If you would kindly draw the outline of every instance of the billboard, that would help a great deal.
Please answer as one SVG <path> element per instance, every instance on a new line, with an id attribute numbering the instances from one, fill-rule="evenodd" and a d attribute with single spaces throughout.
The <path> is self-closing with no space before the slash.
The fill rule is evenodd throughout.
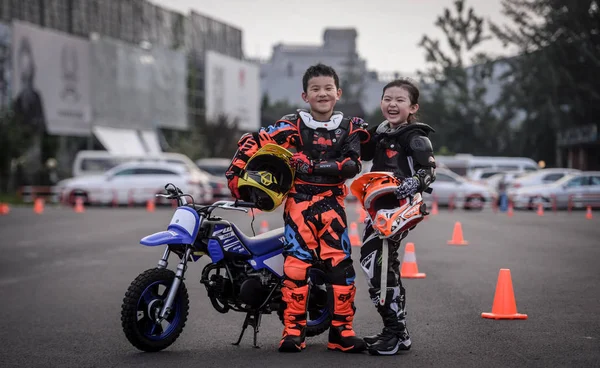
<path id="1" fill-rule="evenodd" d="M 13 92 L 15 114 L 22 116 L 25 124 L 31 124 L 40 128 L 44 126 L 49 134 L 88 136 L 91 131 L 91 117 L 89 67 L 90 57 L 89 42 L 83 39 L 20 22 L 13 22 L 13 29 Z"/>
<path id="2" fill-rule="evenodd" d="M 233 120 L 237 119 L 240 130 L 249 131 L 257 131 L 260 127 L 260 104 L 261 100 L 260 81 L 260 68 L 256 64 L 240 60 L 211 51 L 207 51 L 205 69 L 205 96 L 206 116 L 208 120 L 216 120 L 220 115 L 224 115 Z"/>
<path id="3" fill-rule="evenodd" d="M 144 49 L 111 39 L 97 38 L 92 41 L 91 53 L 92 77 L 92 102 L 94 118 L 94 125 L 107 127 L 149 130 L 159 127 L 178 129 L 187 129 L 186 86 L 187 63 L 184 53 L 159 47 Z"/>
<path id="4" fill-rule="evenodd" d="M 10 106 L 12 100 L 11 85 L 12 59 L 11 54 L 12 32 L 11 27 L 4 23 L 0 23 L 0 113 L 5 108 Z"/>

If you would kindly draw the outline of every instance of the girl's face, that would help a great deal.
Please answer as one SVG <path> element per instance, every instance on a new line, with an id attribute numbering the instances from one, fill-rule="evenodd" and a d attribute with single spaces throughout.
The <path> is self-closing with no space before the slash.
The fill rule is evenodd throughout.
<path id="1" fill-rule="evenodd" d="M 411 103 L 409 92 L 404 88 L 395 86 L 387 89 L 384 93 L 380 106 L 381 106 L 381 110 L 384 116 L 392 126 L 396 126 L 405 122 L 406 122 L 410 114 L 414 114 L 418 111 L 419 105 Z"/>

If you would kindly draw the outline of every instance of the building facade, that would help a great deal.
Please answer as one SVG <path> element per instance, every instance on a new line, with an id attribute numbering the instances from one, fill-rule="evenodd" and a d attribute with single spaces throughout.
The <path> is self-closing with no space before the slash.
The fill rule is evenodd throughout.
<path id="1" fill-rule="evenodd" d="M 333 67 L 340 77 L 344 94 L 352 100 L 347 102 L 359 102 L 366 113 L 371 113 L 379 107 L 382 89 L 389 80 L 383 80 L 379 78 L 376 72 L 368 71 L 366 61 L 358 54 L 356 45 L 357 31 L 353 29 L 325 29 L 323 36 L 323 43 L 319 45 L 295 45 L 279 44 L 274 46 L 270 60 L 261 62 L 261 87 L 263 95 L 268 96 L 270 102 L 284 101 L 294 106 L 307 107 L 301 97 L 302 89 L 302 76 L 308 67 L 319 62 Z"/>

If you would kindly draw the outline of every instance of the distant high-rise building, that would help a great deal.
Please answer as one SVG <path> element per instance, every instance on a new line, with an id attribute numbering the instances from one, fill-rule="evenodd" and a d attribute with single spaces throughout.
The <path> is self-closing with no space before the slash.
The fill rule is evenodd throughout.
<path id="1" fill-rule="evenodd" d="M 386 82 L 378 79 L 377 72 L 367 71 L 366 60 L 358 56 L 356 44 L 357 32 L 353 27 L 348 29 L 325 29 L 323 36 L 323 43 L 319 45 L 302 45 L 280 44 L 274 45 L 271 60 L 261 62 L 261 86 L 263 94 L 267 95 L 270 101 L 285 101 L 292 105 L 307 106 L 301 98 L 303 74 L 308 67 L 319 62 L 333 67 L 339 75 L 343 89 L 343 101 L 348 102 L 358 102 L 367 114 L 378 108 L 382 88 Z"/>

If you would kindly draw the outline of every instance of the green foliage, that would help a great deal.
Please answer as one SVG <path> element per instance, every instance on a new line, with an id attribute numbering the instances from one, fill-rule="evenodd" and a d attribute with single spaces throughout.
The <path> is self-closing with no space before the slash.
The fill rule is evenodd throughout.
<path id="1" fill-rule="evenodd" d="M 180 134 L 173 145 L 173 151 L 185 154 L 193 160 L 206 157 L 232 157 L 237 149 L 237 143 L 242 133 L 238 127 L 238 122 L 230 119 L 225 116 L 220 116 L 214 121 L 206 121 L 202 118 L 198 118 L 191 127 L 189 132 L 186 132 L 183 138 Z"/>
<path id="2" fill-rule="evenodd" d="M 554 161 L 556 149 L 556 133 L 560 130 L 582 124 L 597 123 L 597 118 L 600 114 L 600 85 L 596 76 L 600 69 L 600 14 L 597 1 L 587 0 L 569 1 L 563 0 L 502 0 L 503 12 L 509 19 L 512 24 L 506 25 L 492 24 L 491 29 L 494 35 L 504 43 L 518 49 L 520 55 L 510 60 L 510 68 L 503 77 L 507 82 L 503 100 L 506 104 L 514 106 L 525 113 L 525 117 L 520 134 L 515 146 L 523 154 L 538 160 L 542 159 L 551 165 Z"/>
<path id="3" fill-rule="evenodd" d="M 491 38 L 485 31 L 483 18 L 478 16 L 472 8 L 466 8 L 464 0 L 456 0 L 453 9 L 444 9 L 443 14 L 438 17 L 435 24 L 445 34 L 445 43 L 425 35 L 419 44 L 425 51 L 428 68 L 419 74 L 423 82 L 420 115 L 423 122 L 432 125 L 437 133 L 431 137 L 436 146 L 446 146 L 450 151 L 486 155 L 503 155 L 509 148 L 510 129 L 505 122 L 508 116 L 486 101 L 487 86 L 493 79 L 494 64 L 488 56 L 477 50 L 483 43 Z"/>

